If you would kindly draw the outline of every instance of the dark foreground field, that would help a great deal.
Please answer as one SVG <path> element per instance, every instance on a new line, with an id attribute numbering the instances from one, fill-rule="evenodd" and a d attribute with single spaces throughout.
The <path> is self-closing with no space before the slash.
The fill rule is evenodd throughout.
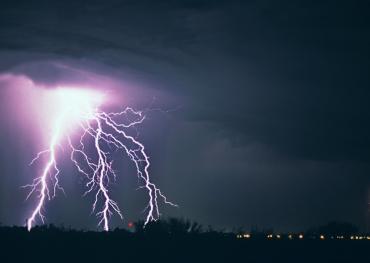
<path id="1" fill-rule="evenodd" d="M 216 233 L 188 234 L 160 235 L 153 233 L 133 233 L 123 230 L 118 230 L 107 233 L 95 232 L 62 231 L 51 228 L 42 228 L 28 232 L 23 228 L 10 228 L 4 227 L 0 229 L 1 249 L 0 262 L 132 262 L 370 262 L 370 240 L 314 240 L 310 239 L 296 240 L 237 239 L 235 235 Z"/>

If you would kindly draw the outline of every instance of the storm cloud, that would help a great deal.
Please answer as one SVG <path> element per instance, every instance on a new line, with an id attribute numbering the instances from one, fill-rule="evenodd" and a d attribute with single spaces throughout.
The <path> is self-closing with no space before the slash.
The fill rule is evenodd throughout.
<path id="1" fill-rule="evenodd" d="M 351 221 L 364 227 L 366 222 L 370 165 L 369 84 L 369 24 L 367 3 L 340 3 L 336 1 L 320 1 L 308 3 L 299 3 L 288 1 L 240 1 L 236 0 L 130 1 L 62 1 L 2 1 L 0 11 L 0 71 L 25 77 L 40 85 L 51 85 L 62 82 L 81 83 L 86 81 L 85 72 L 104 76 L 128 87 L 129 102 L 140 108 L 150 105 L 155 97 L 154 106 L 166 109 L 176 109 L 165 114 L 153 113 L 141 136 L 148 142 L 153 162 L 154 178 L 170 197 L 181 206 L 176 210 L 164 207 L 164 214 L 182 216 L 220 227 L 247 226 L 259 224 L 284 229 L 295 229 L 322 223 L 333 219 Z M 18 165 L 29 163 L 22 151 L 22 145 L 15 147 L 9 142 L 16 142 L 10 121 L 0 129 L 2 148 L 0 161 L 3 171 L 0 180 L 1 189 L 0 220 L 7 224 L 21 224 L 23 214 L 16 212 L 8 213 L 10 207 L 21 207 L 20 179 L 14 180 L 21 171 L 13 171 L 8 160 L 17 159 Z M 92 227 L 79 219 L 79 213 L 66 213 L 61 215 L 51 211 L 49 217 L 56 222 L 68 222 L 78 227 Z M 73 201 L 65 201 L 61 195 L 58 205 L 64 202 L 70 207 Z M 71 193 L 77 195 L 77 187 Z"/>

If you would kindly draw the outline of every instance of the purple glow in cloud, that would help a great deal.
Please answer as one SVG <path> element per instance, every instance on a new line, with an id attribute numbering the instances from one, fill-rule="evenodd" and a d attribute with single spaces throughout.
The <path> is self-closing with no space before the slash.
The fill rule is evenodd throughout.
<path id="1" fill-rule="evenodd" d="M 26 81 L 28 85 L 28 99 L 39 100 L 38 110 L 42 109 L 41 121 L 47 122 L 50 132 L 47 136 L 47 148 L 38 153 L 31 163 L 40 162 L 42 166 L 42 172 L 30 184 L 23 186 L 30 189 L 27 199 L 34 195 L 36 196 L 36 203 L 27 220 L 27 227 L 29 231 L 37 222 L 39 218 L 43 224 L 45 217 L 44 212 L 46 202 L 54 198 L 59 190 L 65 192 L 59 181 L 60 171 L 58 167 L 58 157 L 66 152 L 63 146 L 67 145 L 70 150 L 70 158 L 78 170 L 86 179 L 86 190 L 84 195 L 93 194 L 94 198 L 92 210 L 98 218 L 98 223 L 105 231 L 109 231 L 109 219 L 114 213 L 123 219 L 123 215 L 117 202 L 112 199 L 109 187 L 116 179 L 117 174 L 112 167 L 112 152 L 118 150 L 129 157 L 136 169 L 140 189 L 144 189 L 148 196 L 146 211 L 145 225 L 151 221 L 157 220 L 160 215 L 158 204 L 158 199 L 169 205 L 176 206 L 176 204 L 169 202 L 159 188 L 151 181 L 149 173 L 150 161 L 143 144 L 130 134 L 129 130 L 142 123 L 145 119 L 144 113 L 128 107 L 118 112 L 104 112 L 100 107 L 111 99 L 107 94 L 93 89 L 66 87 L 60 87 L 38 91 L 34 91 L 35 87 Z M 93 144 L 93 151 L 86 149 Z M 4 79 L 12 79 L 12 75 Z"/>

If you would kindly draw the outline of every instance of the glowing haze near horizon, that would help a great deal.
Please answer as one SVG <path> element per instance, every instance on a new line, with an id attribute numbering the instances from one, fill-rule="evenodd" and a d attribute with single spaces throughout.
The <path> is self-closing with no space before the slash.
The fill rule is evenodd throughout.
<path id="1" fill-rule="evenodd" d="M 79 172 L 84 176 L 86 189 L 83 195 L 93 195 L 92 213 L 98 217 L 98 225 L 108 232 L 109 229 L 109 219 L 115 214 L 123 220 L 124 216 L 117 201 L 111 197 L 110 186 L 116 179 L 119 174 L 113 167 L 113 152 L 119 151 L 128 156 L 135 166 L 139 185 L 138 189 L 142 189 L 147 192 L 148 201 L 144 210 L 146 214 L 144 224 L 157 220 L 160 215 L 158 204 L 159 198 L 168 205 L 177 206 L 173 203 L 168 201 L 159 188 L 151 181 L 149 173 L 150 162 L 144 146 L 137 138 L 134 128 L 145 120 L 145 113 L 128 107 L 116 112 L 106 112 L 100 109 L 105 104 L 109 103 L 110 96 L 98 90 L 74 87 L 58 87 L 45 91 L 42 97 L 33 96 L 32 100 L 45 100 L 48 108 L 43 108 L 40 114 L 44 116 L 45 127 L 50 127 L 48 135 L 48 147 L 38 152 L 35 158 L 31 161 L 30 166 L 38 162 L 42 168 L 29 185 L 23 187 L 30 189 L 27 199 L 34 195 L 36 200 L 31 213 L 27 220 L 27 227 L 29 231 L 35 224 L 44 222 L 46 216 L 45 205 L 61 192 L 66 192 L 60 182 L 61 171 L 58 159 L 61 155 L 69 154 L 71 161 Z"/>

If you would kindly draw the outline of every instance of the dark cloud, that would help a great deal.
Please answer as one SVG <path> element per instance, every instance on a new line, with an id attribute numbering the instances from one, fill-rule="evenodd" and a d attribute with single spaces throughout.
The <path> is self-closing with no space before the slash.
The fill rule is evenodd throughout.
<path id="1" fill-rule="evenodd" d="M 192 0 L 176 1 L 81 1 L 61 1 L 2 1 L 0 12 L 0 70 L 28 75 L 36 82 L 54 83 L 67 78 L 72 82 L 85 80 L 75 70 L 61 69 L 56 63 L 136 82 L 152 89 L 150 94 L 163 93 L 172 98 L 171 105 L 181 105 L 181 110 L 173 112 L 168 141 L 163 147 L 153 144 L 153 153 L 168 156 L 158 161 L 159 180 L 174 198 L 184 203 L 183 214 L 203 221 L 225 226 L 254 223 L 277 225 L 283 227 L 305 225 L 334 217 L 364 223 L 363 204 L 366 204 L 370 153 L 370 126 L 367 121 L 370 117 L 369 34 L 368 4 L 364 2 L 317 1 L 304 3 L 285 1 L 196 1 Z M 301 215 L 285 222 L 284 213 L 294 218 L 294 211 L 305 206 Z M 184 185 L 194 189 L 190 197 Z M 291 206 L 286 204 L 295 197 L 298 201 Z M 272 213 L 281 219 L 269 220 L 262 218 L 273 218 Z M 348 214 L 340 214 L 344 209 Z"/>

